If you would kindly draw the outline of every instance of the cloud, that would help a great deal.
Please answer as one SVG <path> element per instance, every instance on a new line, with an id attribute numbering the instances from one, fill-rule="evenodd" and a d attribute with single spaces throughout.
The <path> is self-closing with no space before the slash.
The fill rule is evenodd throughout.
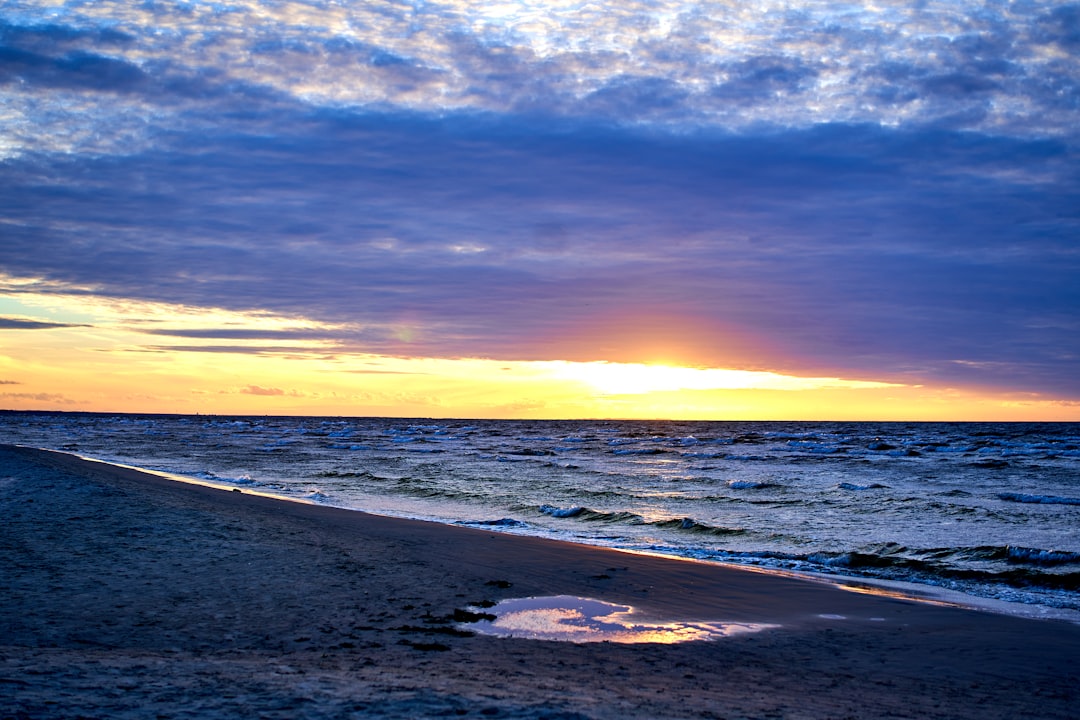
<path id="1" fill-rule="evenodd" d="M 21 83 L 56 88 L 70 88 L 99 91 L 126 92 L 134 90 L 145 81 L 145 74 L 136 66 L 120 60 L 89 53 L 76 52 L 60 57 L 47 56 L 11 48 L 0 47 L 0 84 Z"/>
<path id="2" fill-rule="evenodd" d="M 65 328 L 78 327 L 90 327 L 87 325 L 55 322 L 49 321 L 38 321 L 7 317 L 0 317 L 0 330 L 35 330 Z"/>
<path id="3" fill-rule="evenodd" d="M 292 357 L 331 356 L 333 352 L 298 346 L 256 346 L 234 345 L 151 345 L 144 349 L 154 352 L 181 352 L 221 354 L 270 355 Z"/>
<path id="4" fill-rule="evenodd" d="M 677 129 L 741 131 L 766 126 L 807 129 L 823 122 L 913 127 L 932 125 L 1023 135 L 1072 135 L 1078 82 L 1066 53 L 1076 44 L 1077 6 L 1045 2 L 989 7 L 980 2 L 864 8 L 761 0 L 750 5 L 712 4 L 707 10 L 680 0 L 614 7 L 501 5 L 497 12 L 483 3 L 428 5 L 421 14 L 406 6 L 307 2 L 302 13 L 293 5 L 251 1 L 216 9 L 163 4 L 89 6 L 74 2 L 15 11 L 0 28 L 0 75 L 11 92 L 12 152 L 67 148 L 124 151 L 180 128 L 213 127 L 238 106 L 250 117 L 252 100 L 266 106 L 282 103 L 366 112 L 465 113 L 548 113 L 577 121 Z"/>
<path id="5" fill-rule="evenodd" d="M 306 397 L 309 395 L 294 389 L 286 391 L 280 388 L 272 387 L 264 387 L 256 385 L 249 385 L 233 392 L 240 394 L 269 397 Z M 227 391 L 220 391 L 223 393 L 229 392 Z"/>
<path id="6" fill-rule="evenodd" d="M 1053 44 L 1067 51 L 1080 47 L 1080 4 L 1073 3 L 1059 6 L 1038 17 L 1035 24 L 1035 36 L 1037 41 L 1044 44 Z"/>
<path id="7" fill-rule="evenodd" d="M 642 360 L 654 338 L 703 363 L 749 362 L 720 338 L 733 332 L 769 337 L 774 353 L 851 371 L 957 373 L 951 359 L 997 354 L 1036 363 L 1029 375 L 1073 387 L 1057 354 L 1078 352 L 1067 330 L 1036 325 L 1048 312 L 1066 316 L 1077 308 L 1075 238 L 1078 186 L 1067 145 L 928 130 L 907 133 L 865 126 L 827 126 L 812 131 L 661 136 L 586 125 L 544 128 L 541 120 L 334 114 L 280 115 L 276 136 L 225 133 L 178 140 L 153 152 L 104 161 L 63 159 L 10 162 L 3 178 L 5 214 L 15 222 L 0 259 L 7 272 L 97 288 L 102 295 L 241 310 L 264 310 L 352 328 L 347 330 L 155 329 L 150 334 L 229 340 L 320 339 L 365 352 L 542 359 L 555 347 L 569 359 Z M 303 347 L 184 347 L 202 352 L 313 352 Z M 685 318 L 684 327 L 650 319 L 658 316 Z M 168 194 L 128 190 L 142 186 L 169 187 Z M 50 176 L 61 192 L 33 180 Z"/>
<path id="8" fill-rule="evenodd" d="M 264 396 L 283 396 L 286 394 L 284 390 L 277 388 L 265 388 L 255 385 L 249 385 L 238 392 L 245 394 Z"/>
<path id="9" fill-rule="evenodd" d="M 0 393 L 0 399 L 23 400 L 27 400 L 52 403 L 66 405 L 75 405 L 79 403 L 68 398 L 61 394 L 53 393 Z"/>
<path id="10" fill-rule="evenodd" d="M 140 333 L 152 335 L 200 339 L 257 340 L 275 340 L 280 339 L 311 340 L 332 339 L 341 337 L 341 333 L 336 333 L 326 330 L 294 329 L 273 330 L 269 329 L 241 328 L 156 328 L 152 329 L 139 329 Z"/>
<path id="11" fill-rule="evenodd" d="M 623 116 L 630 114 L 644 116 L 654 113 L 661 113 L 680 110 L 689 93 L 667 78 L 627 76 L 613 77 L 601 88 L 593 92 L 584 99 L 584 105 L 594 113 L 606 116 Z"/>
<path id="12" fill-rule="evenodd" d="M 803 91 L 809 83 L 817 77 L 818 71 L 813 67 L 797 59 L 780 56 L 757 56 L 742 60 L 725 68 L 729 79 L 713 88 L 711 95 L 718 99 L 745 103 L 762 102 L 773 100 L 779 95 L 789 96 Z"/>
<path id="13" fill-rule="evenodd" d="M 32 51 L 67 52 L 84 50 L 88 47 L 101 47 L 115 49 L 134 46 L 137 39 L 134 35 L 109 27 L 98 27 L 82 28 L 56 23 L 25 25 L 4 22 L 0 22 L 0 36 L 7 45 Z"/>

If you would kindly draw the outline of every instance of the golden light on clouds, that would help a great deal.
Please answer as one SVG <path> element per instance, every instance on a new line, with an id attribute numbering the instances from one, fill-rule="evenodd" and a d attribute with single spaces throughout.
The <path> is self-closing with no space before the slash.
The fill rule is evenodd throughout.
<path id="1" fill-rule="evenodd" d="M 512 361 L 483 358 L 441 358 L 379 355 L 361 351 L 332 335 L 339 328 L 298 318 L 120 300 L 75 293 L 26 293 L 26 286 L 8 282 L 0 300 L 0 369 L 0 408 L 170 413 L 364 415 L 416 417 L 747 419 L 1080 419 L 1079 407 L 1030 397 L 1004 397 L 887 382 L 732 369 L 620 362 Z"/>

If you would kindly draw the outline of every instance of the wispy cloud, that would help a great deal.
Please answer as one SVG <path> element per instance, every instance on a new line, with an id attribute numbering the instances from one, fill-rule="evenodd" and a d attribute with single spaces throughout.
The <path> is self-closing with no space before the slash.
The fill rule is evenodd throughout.
<path id="1" fill-rule="evenodd" d="M 252 355 L 268 355 L 292 357 L 326 357 L 328 353 L 301 346 L 281 346 L 231 345 L 149 345 L 145 349 L 155 352 L 173 352 L 223 354 Z"/>
<path id="2" fill-rule="evenodd" d="M 0 317 L 0 329 L 17 330 L 44 330 L 61 328 L 82 327 L 90 327 L 87 325 L 34 320 L 6 317 Z"/>
<path id="3" fill-rule="evenodd" d="M 339 338 L 342 334 L 326 330 L 296 329 L 221 328 L 153 328 L 138 330 L 145 334 L 152 335 L 198 339 L 243 340 L 279 340 L 283 339 L 306 340 L 315 340 Z"/>
<path id="4" fill-rule="evenodd" d="M 42 392 L 34 393 L 19 393 L 5 392 L 0 394 L 0 399 L 5 400 L 27 400 L 35 402 L 48 403 L 56 405 L 75 405 L 80 404 L 62 394 Z"/>
<path id="5" fill-rule="evenodd" d="M 285 394 L 284 391 L 278 388 L 264 388 L 257 386 L 249 386 L 239 391 L 242 393 L 254 395 L 271 396 L 280 396 Z"/>

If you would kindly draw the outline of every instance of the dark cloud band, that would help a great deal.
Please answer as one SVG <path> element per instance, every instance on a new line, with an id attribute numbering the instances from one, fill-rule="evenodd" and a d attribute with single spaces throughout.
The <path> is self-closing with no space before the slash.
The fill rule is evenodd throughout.
<path id="1" fill-rule="evenodd" d="M 13 330 L 42 330 L 77 327 L 89 327 L 88 325 L 74 324 L 45 321 L 37 321 L 5 317 L 0 317 L 0 329 Z"/>

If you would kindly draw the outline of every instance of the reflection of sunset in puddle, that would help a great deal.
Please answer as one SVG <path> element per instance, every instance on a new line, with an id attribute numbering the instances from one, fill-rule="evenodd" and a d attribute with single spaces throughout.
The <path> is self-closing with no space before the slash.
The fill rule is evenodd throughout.
<path id="1" fill-rule="evenodd" d="M 481 620 L 466 627 L 481 634 L 508 637 L 575 642 L 658 643 L 667 644 L 712 639 L 778 627 L 774 625 L 733 622 L 676 622 L 658 623 L 633 621 L 633 607 L 579 597 L 563 595 L 548 597 L 535 597 L 503 600 L 487 611 L 495 616 L 495 620 Z"/>

